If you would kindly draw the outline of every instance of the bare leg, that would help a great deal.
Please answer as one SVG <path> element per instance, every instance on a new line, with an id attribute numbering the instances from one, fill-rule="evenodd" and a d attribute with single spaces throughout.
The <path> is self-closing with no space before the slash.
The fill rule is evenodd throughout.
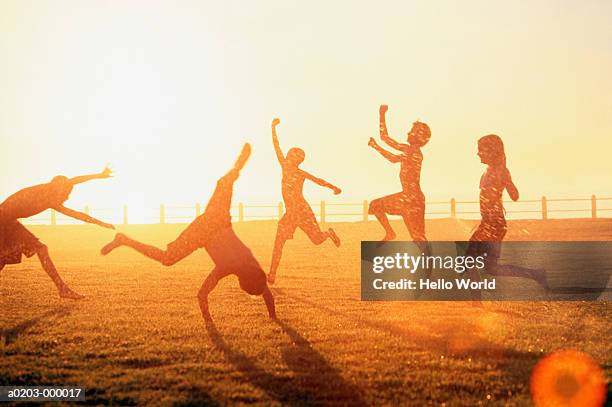
<path id="1" fill-rule="evenodd" d="M 267 278 L 269 284 L 274 284 L 277 270 L 279 266 L 283 248 L 285 243 L 287 239 L 284 237 L 277 231 L 272 257 L 270 271 Z"/>
<path id="2" fill-rule="evenodd" d="M 163 250 L 153 246 L 142 243 L 130 238 L 122 233 L 118 233 L 112 241 L 102 248 L 101 252 L 104 256 L 120 246 L 128 246 L 147 257 L 152 259 L 166 266 L 169 266 L 174 264 L 186 257 L 194 251 L 193 248 L 186 246 L 173 246 L 173 250 Z"/>
<path id="3" fill-rule="evenodd" d="M 273 295 L 268 287 L 266 287 L 262 295 L 266 305 L 269 315 L 270 319 L 276 320 L 275 304 Z"/>
<path id="4" fill-rule="evenodd" d="M 47 273 L 55 284 L 58 290 L 60 298 L 76 299 L 80 299 L 84 297 L 83 296 L 71 290 L 61 278 L 58 273 L 49 255 L 47 246 L 43 245 L 37 252 L 37 257 L 38 257 L 43 268 Z"/>
<path id="5" fill-rule="evenodd" d="M 396 237 L 396 235 L 390 224 L 385 212 L 377 210 L 373 211 L 370 208 L 370 213 L 375 215 L 380 224 L 382 225 L 385 230 L 385 235 L 382 240 L 385 241 L 394 240 Z"/>
<path id="6" fill-rule="evenodd" d="M 208 275 L 200 289 L 198 293 L 198 299 L 203 319 L 207 322 L 212 322 L 212 318 L 209 311 L 208 300 L 208 296 L 211 291 L 215 288 L 218 282 L 218 278 L 216 277 L 215 268 L 209 275 Z"/>
<path id="7" fill-rule="evenodd" d="M 321 231 L 320 227 L 317 223 L 314 227 L 310 227 L 303 229 L 313 244 L 318 245 L 322 244 L 325 240 L 329 238 L 338 248 L 341 243 L 339 238 L 333 229 L 329 228 L 327 232 Z"/>
<path id="8" fill-rule="evenodd" d="M 328 231 L 328 235 L 336 247 L 339 247 L 341 243 L 340 239 L 332 228 L 329 228 Z"/>
<path id="9" fill-rule="evenodd" d="M 486 271 L 488 274 L 496 276 L 503 276 L 518 277 L 530 279 L 534 280 L 544 288 L 549 289 L 546 277 L 546 271 L 543 269 L 532 269 L 520 266 L 510 265 L 504 265 L 496 264 L 491 267 L 487 267 Z"/>

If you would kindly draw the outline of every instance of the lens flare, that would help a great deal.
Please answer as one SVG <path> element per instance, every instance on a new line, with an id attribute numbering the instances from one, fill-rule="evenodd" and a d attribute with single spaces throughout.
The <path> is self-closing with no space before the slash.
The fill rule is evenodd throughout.
<path id="1" fill-rule="evenodd" d="M 555 352 L 543 358 L 535 367 L 532 374 L 530 384 L 533 401 L 537 407 L 563 407 L 567 406 L 600 407 L 605 403 L 607 383 L 606 379 L 600 367 L 591 357 L 579 351 L 569 349 Z"/>

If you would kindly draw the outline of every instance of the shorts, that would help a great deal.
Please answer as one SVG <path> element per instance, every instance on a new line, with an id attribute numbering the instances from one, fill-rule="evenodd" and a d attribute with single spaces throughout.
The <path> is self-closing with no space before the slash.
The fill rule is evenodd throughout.
<path id="1" fill-rule="evenodd" d="M 497 219 L 493 221 L 482 221 L 472 235 L 470 241 L 466 254 L 472 256 L 481 256 L 487 253 L 487 262 L 496 263 L 499 259 L 501 255 L 501 243 L 506 233 L 507 228 L 505 219 Z"/>
<path id="2" fill-rule="evenodd" d="M 278 229 L 277 234 L 283 236 L 287 241 L 293 238 L 295 230 L 298 228 L 302 229 L 310 238 L 316 237 L 321 231 L 316 218 L 312 210 L 309 206 L 304 206 L 288 209 L 278 223 Z"/>
<path id="3" fill-rule="evenodd" d="M 37 253 L 44 246 L 35 235 L 28 231 L 18 220 L 0 221 L 0 268 L 7 264 L 19 264 L 22 260 L 22 255 L 30 257 Z"/>
<path id="4" fill-rule="evenodd" d="M 179 249 L 181 252 L 186 251 L 192 252 L 200 248 L 206 247 L 211 240 L 222 230 L 232 225 L 230 221 L 229 226 L 225 220 L 209 216 L 205 213 L 192 222 L 175 240 L 167 245 L 167 251 L 173 251 Z"/>
<path id="5" fill-rule="evenodd" d="M 374 200 L 370 203 L 369 214 L 375 214 L 381 212 L 391 215 L 395 215 L 402 216 L 413 238 L 417 240 L 425 240 L 425 223 L 424 219 L 425 213 L 425 200 L 421 197 L 407 194 L 403 192 L 388 195 Z"/>

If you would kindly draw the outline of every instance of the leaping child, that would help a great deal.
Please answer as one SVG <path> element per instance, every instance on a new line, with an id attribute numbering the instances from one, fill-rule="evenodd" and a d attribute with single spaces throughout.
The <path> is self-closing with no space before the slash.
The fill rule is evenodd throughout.
<path id="1" fill-rule="evenodd" d="M 397 193 L 373 200 L 369 208 L 369 213 L 375 215 L 385 230 L 384 240 L 393 240 L 396 236 L 387 218 L 387 214 L 402 216 L 404 222 L 413 240 L 425 252 L 427 248 L 427 241 L 425 233 L 425 197 L 420 186 L 420 178 L 423 155 L 420 149 L 429 142 L 431 132 L 428 125 L 418 121 L 414 122 L 411 129 L 407 135 L 408 144 L 398 142 L 389 136 L 387 130 L 385 116 L 388 109 L 388 105 L 381 105 L 379 109 L 380 138 L 388 145 L 401 153 L 396 155 L 384 149 L 376 142 L 374 138 L 370 138 L 368 145 L 373 148 L 392 163 L 400 163 L 400 179 L 402 187 L 402 192 Z"/>
<path id="2" fill-rule="evenodd" d="M 299 168 L 305 157 L 305 152 L 299 148 L 290 148 L 285 156 L 281 150 L 276 131 L 276 127 L 280 122 L 279 118 L 275 118 L 272 123 L 272 139 L 277 158 L 282 168 L 282 193 L 286 211 L 279 222 L 272 257 L 270 271 L 268 275 L 268 282 L 273 285 L 282 254 L 283 247 L 286 241 L 292 239 L 296 229 L 301 228 L 315 245 L 319 245 L 329 238 L 338 248 L 340 244 L 340 239 L 332 228 L 322 231 L 310 206 L 303 196 L 303 186 L 305 180 L 310 180 L 321 186 L 329 188 L 337 195 L 341 193 L 341 189 L 324 180 L 313 175 Z"/>

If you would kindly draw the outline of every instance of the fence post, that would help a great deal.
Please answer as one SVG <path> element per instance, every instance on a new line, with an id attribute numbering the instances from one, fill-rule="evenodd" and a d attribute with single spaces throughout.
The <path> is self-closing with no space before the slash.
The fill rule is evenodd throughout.
<path id="1" fill-rule="evenodd" d="M 548 215 L 547 200 L 545 196 L 542 196 L 541 201 L 542 218 L 543 220 L 547 220 L 548 219 Z"/>
<path id="2" fill-rule="evenodd" d="M 278 219 L 280 220 L 282 217 L 284 213 L 284 207 L 283 202 L 279 202 L 278 205 Z"/>
<path id="3" fill-rule="evenodd" d="M 199 217 L 201 214 L 201 207 L 200 203 L 196 203 L 195 208 L 196 213 L 196 217 Z"/>
<path id="4" fill-rule="evenodd" d="M 51 225 L 54 226 L 57 224 L 56 213 L 57 212 L 53 209 L 51 209 Z"/>
<path id="5" fill-rule="evenodd" d="M 451 218 L 456 218 L 456 202 L 455 198 L 451 198 L 450 203 L 450 214 Z"/>
<path id="6" fill-rule="evenodd" d="M 592 218 L 595 219 L 597 218 L 597 203 L 596 196 L 594 195 L 592 195 L 591 200 L 591 210 Z"/>
<path id="7" fill-rule="evenodd" d="M 161 204 L 160 207 L 160 224 L 165 224 L 165 209 L 164 204 Z"/>
<path id="8" fill-rule="evenodd" d="M 326 221 L 325 201 L 323 199 L 320 204 L 320 223 L 325 223 Z"/>
<path id="9" fill-rule="evenodd" d="M 369 210 L 368 202 L 369 201 L 365 200 L 363 202 L 363 222 L 367 222 L 368 220 L 368 208 Z"/>
<path id="10" fill-rule="evenodd" d="M 244 206 L 242 202 L 240 202 L 238 206 L 238 220 L 239 222 L 243 222 L 244 220 Z"/>
<path id="11" fill-rule="evenodd" d="M 123 208 L 123 223 L 124 225 L 128 225 L 128 210 L 127 205 L 124 205 Z"/>

